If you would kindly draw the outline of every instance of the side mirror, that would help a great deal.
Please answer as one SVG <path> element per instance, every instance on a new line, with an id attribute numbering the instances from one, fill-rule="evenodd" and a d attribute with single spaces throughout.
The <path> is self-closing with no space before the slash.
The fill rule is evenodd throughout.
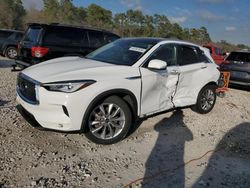
<path id="1" fill-rule="evenodd" d="M 152 69 L 161 70 L 165 70 L 167 67 L 167 62 L 161 60 L 155 59 L 153 60 L 151 60 L 148 65 L 148 68 Z"/>

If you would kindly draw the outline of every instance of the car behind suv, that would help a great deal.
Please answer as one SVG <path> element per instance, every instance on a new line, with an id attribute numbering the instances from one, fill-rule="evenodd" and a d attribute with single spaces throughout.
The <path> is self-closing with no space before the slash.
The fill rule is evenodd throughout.
<path id="1" fill-rule="evenodd" d="M 127 39 L 121 39 L 106 45 L 89 54 L 85 58 L 77 57 L 67 57 L 51 60 L 31 67 L 21 72 L 18 78 L 17 87 L 17 98 L 20 104 L 45 128 L 63 131 L 70 131 L 83 130 L 86 134 L 88 138 L 97 143 L 104 144 L 111 144 L 119 141 L 126 136 L 132 124 L 138 117 L 142 118 L 154 114 L 178 107 L 192 106 L 194 110 L 202 114 L 208 113 L 213 109 L 216 99 L 216 90 L 218 81 L 220 74 L 208 51 L 202 47 L 186 42 L 154 38 L 129 38 Z"/>
<path id="2" fill-rule="evenodd" d="M 5 56 L 11 59 L 15 59 L 17 56 L 17 52 L 18 44 L 22 38 L 23 37 L 23 33 L 22 31 L 12 30 L 7 30 L 1 29 L 0 32 L 0 53 Z"/>
<path id="3" fill-rule="evenodd" d="M 228 71 L 231 73 L 230 80 L 230 84 L 244 86 L 250 89 L 250 52 L 248 51 L 234 51 L 236 52 L 231 52 L 227 58 L 225 60 L 220 66 L 221 71 Z"/>
<path id="4" fill-rule="evenodd" d="M 119 38 L 119 36 L 107 31 L 91 29 L 91 28 L 68 26 L 69 25 L 51 24 L 39 24 L 33 23 L 29 24 L 23 39 L 20 43 L 19 50 L 19 60 L 24 62 L 17 61 L 17 64 L 21 66 L 27 66 L 39 63 L 43 61 L 59 57 L 76 55 L 83 56 L 102 46 Z"/>

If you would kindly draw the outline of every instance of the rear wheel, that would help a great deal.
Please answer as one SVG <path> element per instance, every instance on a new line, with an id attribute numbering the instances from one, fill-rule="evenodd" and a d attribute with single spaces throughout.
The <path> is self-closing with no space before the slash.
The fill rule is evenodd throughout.
<path id="1" fill-rule="evenodd" d="M 210 112 L 213 108 L 215 104 L 216 100 L 216 86 L 212 85 L 208 85 L 203 88 L 202 89 L 199 94 L 197 99 L 197 103 L 192 107 L 193 110 L 201 114 L 206 114 Z"/>
<path id="2" fill-rule="evenodd" d="M 15 59 L 16 58 L 18 54 L 17 49 L 16 47 L 8 47 L 5 52 L 5 56 L 9 58 L 10 59 Z"/>
<path id="3" fill-rule="evenodd" d="M 88 130 L 86 134 L 87 138 L 94 142 L 98 144 L 112 144 L 120 141 L 126 136 L 128 132 L 132 122 L 132 118 L 130 109 L 126 102 L 120 98 L 116 96 L 112 96 L 99 103 L 93 107 L 88 117 L 87 126 Z"/>

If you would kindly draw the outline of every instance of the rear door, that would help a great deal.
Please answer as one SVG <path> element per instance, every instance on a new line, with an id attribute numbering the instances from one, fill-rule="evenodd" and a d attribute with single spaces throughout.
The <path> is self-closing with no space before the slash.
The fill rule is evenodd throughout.
<path id="1" fill-rule="evenodd" d="M 178 71 L 179 75 L 179 79 L 177 88 L 173 101 L 176 107 L 181 107 L 191 105 L 196 103 L 197 97 L 200 90 L 207 82 L 212 75 L 210 75 L 211 73 L 210 69 L 215 67 L 210 67 L 212 64 L 208 59 L 199 48 L 195 46 L 187 45 L 180 45 L 182 44 L 178 45 L 177 56 L 177 60 L 179 67 Z"/>
<path id="2" fill-rule="evenodd" d="M 172 98 L 173 98 L 178 80 L 178 68 L 176 58 L 176 54 L 177 50 L 176 45 L 172 44 L 165 44 L 161 46 L 154 52 L 140 69 L 142 78 L 142 82 L 141 105 L 141 114 L 147 115 L 173 108 L 174 106 L 172 102 Z M 158 59 L 167 62 L 167 69 L 163 70 L 154 70 L 147 67 L 149 62 L 154 59 Z"/>

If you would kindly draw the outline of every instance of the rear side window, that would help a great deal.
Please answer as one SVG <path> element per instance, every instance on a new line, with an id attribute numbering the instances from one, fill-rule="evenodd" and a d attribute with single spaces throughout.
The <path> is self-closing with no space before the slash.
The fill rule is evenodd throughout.
<path id="1" fill-rule="evenodd" d="M 40 27 L 32 27 L 28 28 L 28 29 L 25 34 L 24 41 L 29 42 L 35 43 L 38 42 L 40 33 L 41 33 L 42 28 Z"/>
<path id="2" fill-rule="evenodd" d="M 23 35 L 22 33 L 16 33 L 15 40 L 21 41 L 20 40 L 22 39 Z"/>
<path id="3" fill-rule="evenodd" d="M 83 38 L 86 38 L 86 33 L 84 30 L 77 28 L 56 27 L 55 27 L 50 27 L 46 29 L 43 41 L 45 45 L 78 45 L 76 46 L 80 45 Z"/>
<path id="4" fill-rule="evenodd" d="M 200 61 L 200 59 L 198 55 L 198 49 L 196 47 L 190 46 L 179 46 L 178 53 L 178 64 L 181 65 L 187 65 L 197 63 L 201 62 Z"/>
<path id="5" fill-rule="evenodd" d="M 7 38 L 11 35 L 12 35 L 13 32 L 4 31 L 0 31 L 0 38 Z"/>
<path id="6" fill-rule="evenodd" d="M 209 58 L 205 55 L 205 52 L 199 49 L 198 50 L 198 54 L 200 61 L 200 62 L 211 63 L 212 63 Z"/>
<path id="7" fill-rule="evenodd" d="M 250 62 L 250 53 L 246 52 L 231 52 L 230 54 L 226 59 L 227 61 L 231 61 L 246 62 Z"/>
<path id="8" fill-rule="evenodd" d="M 105 43 L 104 38 L 104 36 L 102 32 L 94 31 L 90 31 L 88 32 L 89 34 L 89 39 L 90 47 L 96 48 L 100 47 Z"/>

